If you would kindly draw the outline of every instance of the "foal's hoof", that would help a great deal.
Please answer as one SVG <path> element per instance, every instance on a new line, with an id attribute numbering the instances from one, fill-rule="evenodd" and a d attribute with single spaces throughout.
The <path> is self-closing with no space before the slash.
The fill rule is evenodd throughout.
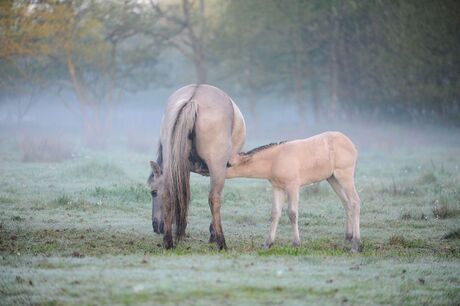
<path id="1" fill-rule="evenodd" d="M 273 244 L 273 242 L 265 242 L 262 247 L 263 249 L 267 250 L 271 248 Z"/>
<path id="2" fill-rule="evenodd" d="M 359 241 L 357 240 L 352 240 L 352 245 L 351 252 L 354 253 L 358 253 L 359 251 Z"/>
<path id="3" fill-rule="evenodd" d="M 299 248 L 301 244 L 300 241 L 293 241 L 292 243 L 292 247 L 298 248 L 298 246 Z"/>
<path id="4" fill-rule="evenodd" d="M 352 242 L 353 235 L 352 234 L 348 234 L 348 232 L 345 236 L 345 242 Z"/>

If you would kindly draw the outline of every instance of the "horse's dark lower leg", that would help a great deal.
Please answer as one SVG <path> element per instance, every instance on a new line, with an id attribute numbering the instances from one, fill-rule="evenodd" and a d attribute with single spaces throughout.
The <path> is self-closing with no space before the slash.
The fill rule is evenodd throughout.
<path id="1" fill-rule="evenodd" d="M 220 194 L 211 192 L 210 196 L 209 197 L 209 203 L 212 215 L 212 226 L 214 231 L 215 237 L 215 241 L 217 244 L 219 249 L 222 250 L 222 249 L 226 250 L 227 248 L 221 224 L 220 209 Z M 212 236 L 212 231 L 211 233 L 211 238 Z"/>
<path id="2" fill-rule="evenodd" d="M 172 213 L 170 209 L 165 209 L 164 222 L 164 230 L 163 243 L 163 247 L 166 249 L 170 249 L 174 247 L 172 232 L 172 223 L 173 219 L 172 217 Z"/>
<path id="3" fill-rule="evenodd" d="M 209 229 L 210 234 L 209 243 L 213 243 L 217 242 L 215 231 L 213 225 L 211 221 Z"/>

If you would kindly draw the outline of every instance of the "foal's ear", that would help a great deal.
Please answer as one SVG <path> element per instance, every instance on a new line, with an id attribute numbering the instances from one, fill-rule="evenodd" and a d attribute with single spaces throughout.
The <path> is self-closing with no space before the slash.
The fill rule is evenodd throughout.
<path id="1" fill-rule="evenodd" d="M 249 155 L 245 155 L 240 153 L 232 157 L 229 161 L 230 167 L 241 165 L 249 161 L 250 157 Z"/>
<path id="2" fill-rule="evenodd" d="M 155 176 L 160 176 L 161 174 L 161 169 L 159 165 L 155 162 L 154 161 L 150 161 L 150 165 L 153 172 Z"/>
<path id="3" fill-rule="evenodd" d="M 251 159 L 251 155 L 241 155 L 240 158 L 240 164 L 243 164 L 247 162 Z"/>

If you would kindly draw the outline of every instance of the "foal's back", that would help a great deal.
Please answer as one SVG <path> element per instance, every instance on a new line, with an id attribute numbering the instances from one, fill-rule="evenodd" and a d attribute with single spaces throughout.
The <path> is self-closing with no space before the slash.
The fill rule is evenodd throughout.
<path id="1" fill-rule="evenodd" d="M 357 157 L 357 151 L 349 138 L 340 132 L 326 132 L 306 139 L 291 141 L 279 146 L 277 156 L 272 165 L 272 173 L 275 181 L 286 182 L 289 184 L 302 185 L 309 184 L 327 179 L 332 176 L 335 170 L 340 169 L 354 168 Z"/>

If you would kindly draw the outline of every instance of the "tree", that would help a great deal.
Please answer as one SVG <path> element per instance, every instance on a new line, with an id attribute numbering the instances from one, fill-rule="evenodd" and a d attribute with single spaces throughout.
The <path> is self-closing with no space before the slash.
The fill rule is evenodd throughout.
<path id="1" fill-rule="evenodd" d="M 206 52 L 208 37 L 208 29 L 205 0 L 199 0 L 196 8 L 195 2 L 188 0 L 181 0 L 180 4 L 175 4 L 167 6 L 160 5 L 159 1 L 150 0 L 151 6 L 161 19 L 163 28 L 154 34 L 158 37 L 166 44 L 180 52 L 183 56 L 193 64 L 197 83 L 206 83 L 208 78 L 207 61 L 207 56 Z"/>
<path id="2" fill-rule="evenodd" d="M 20 2 L 10 7 L 14 16 L 20 16 L 22 21 L 14 23 L 12 18 L 6 18 L 6 22 L 11 22 L 16 25 L 5 32 L 6 42 L 1 54 L 2 60 L 13 60 L 17 62 L 30 58 L 37 60 L 44 59 L 51 65 L 54 73 L 60 76 L 51 84 L 55 87 L 70 89 L 75 93 L 78 110 L 83 123 L 87 143 L 92 146 L 103 146 L 109 134 L 113 111 L 123 90 L 137 88 L 149 79 L 153 80 L 153 69 L 156 63 L 155 42 L 144 34 L 148 24 L 152 26 L 152 16 L 144 16 L 138 2 L 125 2 L 121 4 L 92 1 L 74 1 L 65 2 L 57 1 L 49 1 L 33 4 Z"/>

